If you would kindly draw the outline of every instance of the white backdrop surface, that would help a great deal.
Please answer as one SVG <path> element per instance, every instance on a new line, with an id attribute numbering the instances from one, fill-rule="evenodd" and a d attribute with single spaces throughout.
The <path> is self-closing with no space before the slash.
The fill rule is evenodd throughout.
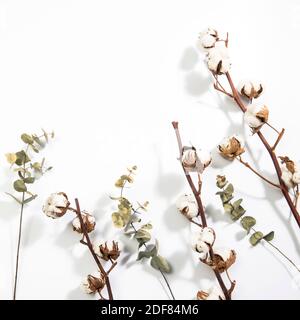
<path id="1" fill-rule="evenodd" d="M 128 191 L 134 200 L 150 200 L 149 218 L 154 224 L 154 234 L 159 240 L 161 253 L 173 264 L 173 273 L 168 277 L 177 299 L 194 299 L 196 291 L 207 286 L 214 280 L 208 268 L 198 263 L 190 248 L 191 227 L 176 211 L 174 203 L 180 193 L 189 191 L 178 162 L 176 141 L 171 124 L 172 119 L 180 122 L 183 138 L 212 151 L 222 138 L 231 133 L 243 134 L 253 152 L 246 157 L 270 177 L 274 177 L 272 165 L 257 137 L 251 137 L 249 130 L 242 125 L 242 117 L 234 105 L 215 92 L 208 72 L 195 46 L 198 32 L 210 25 L 229 33 L 231 53 L 233 63 L 232 74 L 235 80 L 247 77 L 262 79 L 268 89 L 262 99 L 270 108 L 270 121 L 277 127 L 284 127 L 288 130 L 278 150 L 296 159 L 300 159 L 299 142 L 299 59 L 300 1 L 237 1 L 233 0 L 221 1 L 166 1 L 113 0 L 109 1 L 8 1 L 0 0 L 0 103 L 2 111 L 0 126 L 1 138 L 0 157 L 0 299 L 11 299 L 19 208 L 4 192 L 12 190 L 12 176 L 3 154 L 18 150 L 21 146 L 19 135 L 24 132 L 34 133 L 42 127 L 55 130 L 57 136 L 45 152 L 48 162 L 55 168 L 33 187 L 40 196 L 25 210 L 18 290 L 18 299 L 92 299 L 79 289 L 79 284 L 85 275 L 95 270 L 95 265 L 85 248 L 78 244 L 79 237 L 71 230 L 69 214 L 56 221 L 46 218 L 40 210 L 48 194 L 55 191 L 65 191 L 71 199 L 79 197 L 82 207 L 94 213 L 97 219 L 97 236 L 101 238 L 120 238 L 120 232 L 112 227 L 109 219 L 114 206 L 107 196 L 114 192 L 113 183 L 129 164 L 137 164 L 139 171 L 134 187 Z M 253 249 L 237 224 L 231 223 L 224 215 L 219 200 L 215 195 L 215 176 L 224 172 L 236 187 L 236 195 L 243 197 L 248 213 L 256 217 L 261 231 L 276 231 L 274 242 L 300 265 L 300 253 L 299 232 L 284 200 L 274 191 L 237 163 L 228 163 L 217 157 L 204 176 L 203 195 L 209 222 L 217 231 L 219 245 L 233 247 L 237 253 L 237 261 L 230 271 L 237 283 L 234 299 L 300 299 L 299 276 L 273 251 L 259 245 Z M 127 242 L 126 251 L 111 278 L 116 299 L 168 299 L 161 277 L 145 263 L 136 262 L 135 246 Z"/>

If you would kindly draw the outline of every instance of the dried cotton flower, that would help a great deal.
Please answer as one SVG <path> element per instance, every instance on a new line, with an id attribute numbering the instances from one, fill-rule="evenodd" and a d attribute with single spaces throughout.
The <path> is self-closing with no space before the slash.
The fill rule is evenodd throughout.
<path id="1" fill-rule="evenodd" d="M 117 260 L 120 255 L 120 251 L 119 249 L 118 242 L 112 241 L 112 243 L 108 245 L 106 241 L 104 244 L 99 244 L 93 245 L 94 250 L 97 256 L 106 261 L 111 260 Z"/>
<path id="2" fill-rule="evenodd" d="M 278 157 L 281 161 L 281 169 L 282 173 L 281 177 L 284 182 L 288 188 L 292 188 L 294 187 L 300 183 L 300 166 L 290 159 L 289 158 L 289 157 L 284 156 L 286 157 Z"/>
<path id="3" fill-rule="evenodd" d="M 239 136 L 235 135 L 234 135 L 224 139 L 220 145 L 218 147 L 220 154 L 226 158 L 232 160 L 236 158 L 238 156 L 245 152 L 244 147 L 244 141 Z"/>
<path id="4" fill-rule="evenodd" d="M 200 33 L 199 35 L 199 39 L 198 44 L 199 48 L 205 51 L 210 49 L 214 47 L 216 42 L 218 41 L 218 35 L 217 31 L 211 28 L 207 28 L 207 29 Z"/>
<path id="5" fill-rule="evenodd" d="M 210 247 L 213 246 L 215 239 L 215 233 L 213 229 L 208 227 L 204 227 L 206 228 L 201 228 L 198 232 L 194 234 L 192 242 L 192 246 L 193 250 L 206 256 L 209 252 Z"/>
<path id="6" fill-rule="evenodd" d="M 82 212 L 81 214 L 83 221 L 84 224 L 88 233 L 92 232 L 94 229 L 96 224 L 95 217 L 91 215 L 86 212 Z M 77 232 L 82 234 L 83 232 L 80 221 L 80 220 L 78 216 L 72 221 L 73 229 L 73 230 Z"/>
<path id="7" fill-rule="evenodd" d="M 265 123 L 268 121 L 269 113 L 267 106 L 263 105 L 256 105 L 252 104 L 248 106 L 246 111 L 244 115 L 244 119 L 247 124 L 252 128 L 259 128 Z"/>
<path id="8" fill-rule="evenodd" d="M 200 300 L 225 300 L 225 297 L 222 291 L 219 287 L 215 286 L 213 288 L 212 286 L 209 290 L 205 291 L 199 291 L 197 294 L 197 299 Z"/>
<path id="9" fill-rule="evenodd" d="M 193 218 L 197 216 L 198 214 L 198 206 L 195 198 L 193 194 L 183 194 L 185 195 L 181 195 L 176 202 L 176 206 L 179 212 L 186 216 L 188 218 Z"/>
<path id="10" fill-rule="evenodd" d="M 245 81 L 240 82 L 239 86 L 238 86 L 240 94 L 245 97 L 249 99 L 255 99 L 257 98 L 263 93 L 264 89 L 264 88 L 261 82 L 247 80 Z"/>
<path id="11" fill-rule="evenodd" d="M 81 286 L 85 293 L 90 294 L 100 291 L 104 288 L 105 284 L 105 278 L 101 275 L 98 273 L 96 273 L 92 275 L 91 274 L 86 277 L 83 281 L 81 285 Z"/>
<path id="12" fill-rule="evenodd" d="M 231 66 L 231 63 L 228 51 L 228 49 L 224 46 L 220 47 L 215 47 L 209 50 L 208 56 L 208 60 L 207 61 L 209 70 L 213 72 L 218 75 L 221 75 L 229 71 Z"/>
<path id="13" fill-rule="evenodd" d="M 228 269 L 234 263 L 236 259 L 236 255 L 235 251 L 227 248 L 223 248 L 222 247 L 218 248 L 214 248 L 214 256 L 212 261 L 210 258 L 204 262 L 209 265 L 213 268 L 218 270 L 221 273 Z"/>
<path id="14" fill-rule="evenodd" d="M 182 164 L 187 171 L 198 172 L 202 173 L 205 168 L 209 166 L 212 160 L 211 155 L 209 152 L 200 149 L 198 150 L 197 151 L 195 147 L 184 147 L 183 149 L 182 160 Z"/>
<path id="15" fill-rule="evenodd" d="M 53 218 L 53 219 L 61 217 L 66 213 L 70 204 L 70 203 L 67 196 L 64 192 L 57 192 L 59 193 L 54 193 L 49 196 L 46 201 L 42 209 L 45 214 L 49 217 Z"/>

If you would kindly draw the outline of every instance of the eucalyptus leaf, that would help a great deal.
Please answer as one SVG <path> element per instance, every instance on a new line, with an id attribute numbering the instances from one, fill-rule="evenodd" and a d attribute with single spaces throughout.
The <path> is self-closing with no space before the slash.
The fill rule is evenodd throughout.
<path id="1" fill-rule="evenodd" d="M 275 235 L 274 231 L 272 231 L 270 232 L 262 238 L 267 241 L 268 241 L 268 242 L 273 240 L 274 239 L 274 235 Z"/>
<path id="2" fill-rule="evenodd" d="M 24 133 L 21 135 L 21 137 L 22 141 L 27 144 L 31 144 L 29 145 L 33 144 L 34 140 L 32 136 L 28 134 Z"/>
<path id="3" fill-rule="evenodd" d="M 19 179 L 15 181 L 13 185 L 15 190 L 18 192 L 26 192 L 27 190 L 27 188 L 23 180 Z"/>
<path id="4" fill-rule="evenodd" d="M 144 229 L 139 229 L 136 233 L 134 237 L 135 237 L 137 241 L 141 244 L 141 243 L 143 244 L 151 240 L 151 234 L 147 231 Z"/>
<path id="5" fill-rule="evenodd" d="M 34 177 L 26 177 L 28 178 L 24 178 L 23 180 L 26 184 L 30 184 L 34 183 L 35 179 Z"/>
<path id="6" fill-rule="evenodd" d="M 248 235 L 251 229 L 256 223 L 256 219 L 254 217 L 248 216 L 246 216 L 241 219 L 241 224 L 243 228 L 247 231 L 247 233 Z"/>
<path id="7" fill-rule="evenodd" d="M 17 151 L 16 156 L 17 158 L 15 162 L 18 166 L 20 166 L 26 163 L 30 162 L 30 158 L 29 157 L 24 150 L 22 150 L 18 152 Z"/>
<path id="8" fill-rule="evenodd" d="M 263 238 L 264 237 L 262 232 L 258 231 L 258 232 L 253 233 L 250 238 L 249 240 L 252 246 L 256 246 Z"/>
<path id="9" fill-rule="evenodd" d="M 26 204 L 36 199 L 37 197 L 37 195 L 32 195 L 32 196 L 26 199 L 25 199 L 23 203 Z"/>
<path id="10" fill-rule="evenodd" d="M 151 261 L 150 263 L 153 268 L 161 271 L 167 273 L 171 272 L 171 267 L 167 260 L 163 257 L 159 255 L 158 255 L 151 257 Z"/>

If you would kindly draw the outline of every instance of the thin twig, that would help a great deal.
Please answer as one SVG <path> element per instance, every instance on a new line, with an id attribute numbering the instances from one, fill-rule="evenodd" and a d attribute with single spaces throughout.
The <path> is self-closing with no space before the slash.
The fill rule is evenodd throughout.
<path id="1" fill-rule="evenodd" d="M 273 152 L 274 152 L 276 148 L 283 136 L 285 131 L 284 127 L 281 132 L 279 134 L 276 141 L 273 146 L 272 148 Z"/>
<path id="2" fill-rule="evenodd" d="M 248 162 L 244 162 L 241 157 L 240 155 L 238 158 L 237 156 L 237 160 L 242 164 L 249 169 L 263 180 L 273 186 L 277 188 L 281 189 L 280 185 L 277 184 L 271 181 L 263 176 L 252 167 L 251 166 Z"/>

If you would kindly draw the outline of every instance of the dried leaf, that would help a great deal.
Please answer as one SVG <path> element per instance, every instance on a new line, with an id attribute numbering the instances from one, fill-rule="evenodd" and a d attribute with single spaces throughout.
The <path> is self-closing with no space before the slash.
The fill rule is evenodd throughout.
<path id="1" fill-rule="evenodd" d="M 23 180 L 19 179 L 15 181 L 13 185 L 15 190 L 18 192 L 26 192 L 27 190 L 27 188 Z"/>
<path id="2" fill-rule="evenodd" d="M 112 215 L 112 221 L 115 227 L 119 228 L 123 228 L 125 225 L 124 219 L 123 218 L 119 212 L 114 212 Z"/>
<path id="3" fill-rule="evenodd" d="M 7 153 L 6 155 L 5 153 L 6 159 L 8 162 L 8 163 L 13 164 L 15 163 L 17 159 L 17 155 L 14 153 Z"/>
<path id="4" fill-rule="evenodd" d="M 256 219 L 254 217 L 248 216 L 246 216 L 241 219 L 241 224 L 243 228 L 247 231 L 247 233 L 248 235 L 251 229 L 256 223 Z"/>
<path id="5" fill-rule="evenodd" d="M 171 267 L 167 260 L 163 257 L 159 255 L 158 255 L 151 257 L 151 261 L 150 263 L 153 268 L 161 271 L 167 273 L 171 272 Z"/>
<path id="6" fill-rule="evenodd" d="M 256 246 L 263 238 L 264 237 L 262 232 L 258 231 L 258 232 L 253 233 L 250 238 L 249 240 L 252 246 Z"/>
<path id="7" fill-rule="evenodd" d="M 273 240 L 274 239 L 274 235 L 275 235 L 274 231 L 272 231 L 270 232 L 262 238 L 267 241 L 268 241 L 268 242 Z"/>

